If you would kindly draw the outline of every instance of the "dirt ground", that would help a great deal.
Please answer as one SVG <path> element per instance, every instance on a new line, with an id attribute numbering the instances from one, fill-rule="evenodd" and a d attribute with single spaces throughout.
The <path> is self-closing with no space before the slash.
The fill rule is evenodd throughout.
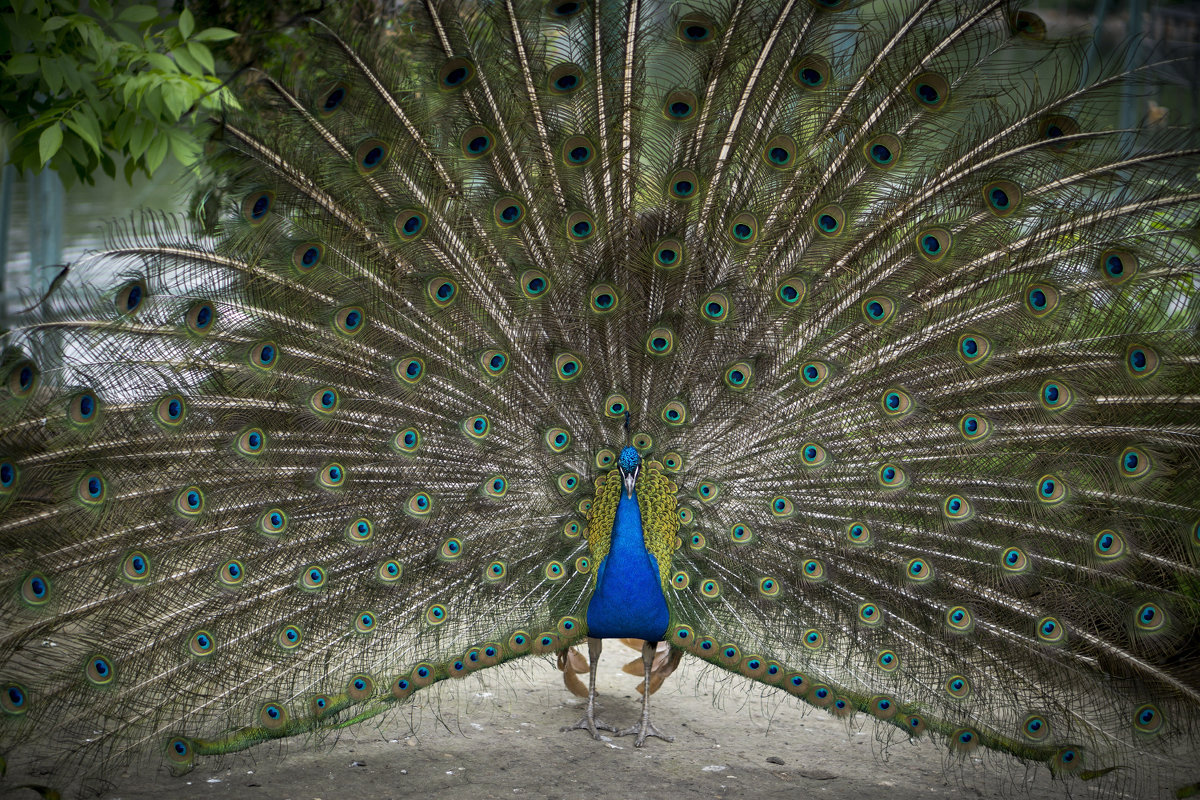
<path id="1" fill-rule="evenodd" d="M 528 659 L 518 665 L 439 685 L 424 705 L 345 731 L 333 745 L 267 744 L 218 762 L 204 761 L 189 774 L 175 778 L 164 768 L 115 775 L 105 799 L 142 800 L 157 798 L 283 800 L 338 800 L 342 798 L 544 798 L 558 800 L 592 800 L 596 798 L 791 798 L 911 800 L 918 798 L 1137 798 L 1121 789 L 1119 779 L 1052 781 L 1048 771 L 987 752 L 960 758 L 927 741 L 880 744 L 874 723 L 860 715 L 848 723 L 816 710 L 808 712 L 780 692 L 761 692 L 738 680 L 725 680 L 689 658 L 652 699 L 652 718 L 660 729 L 675 736 L 674 744 L 653 739 L 637 750 L 631 736 L 596 742 L 581 731 L 559 732 L 580 718 L 584 702 L 568 694 L 551 662 Z M 601 717 L 621 726 L 632 724 L 640 710 L 637 679 L 620 671 L 622 662 L 637 655 L 617 647 L 606 652 L 600 671 Z M 1200 779 L 1200 756 L 1184 754 L 1174 787 Z"/>

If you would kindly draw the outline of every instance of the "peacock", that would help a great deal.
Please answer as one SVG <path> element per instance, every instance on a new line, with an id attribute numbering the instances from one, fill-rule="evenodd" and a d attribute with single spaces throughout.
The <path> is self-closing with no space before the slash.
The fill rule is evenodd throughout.
<path id="1" fill-rule="evenodd" d="M 305 20 L 302 61 L 285 75 L 251 70 L 239 78 L 240 105 L 214 120 L 206 161 L 210 230 L 152 212 L 113 227 L 108 244 L 3 334 L 0 378 L 0 744 L 9 786 L 81 793 L 132 762 L 161 762 L 182 773 L 205 759 L 285 737 L 317 738 L 420 699 L 423 688 L 528 656 L 550 657 L 586 643 L 592 672 L 586 714 L 563 737 L 628 735 L 637 747 L 671 748 L 670 715 L 650 715 L 651 673 L 688 657 L 839 717 L 874 718 L 879 736 L 934 738 L 960 758 L 984 748 L 1048 768 L 1055 777 L 1153 797 L 1167 789 L 1155 770 L 1200 742 L 1200 239 L 1200 152 L 1177 127 L 1112 124 L 1117 106 L 1152 82 L 1154 67 L 1102 62 L 1009 0 L 427 0 L 380 24 Z M 596 664 L 605 638 L 643 639 L 644 690 L 638 719 L 608 719 L 595 709 Z"/>

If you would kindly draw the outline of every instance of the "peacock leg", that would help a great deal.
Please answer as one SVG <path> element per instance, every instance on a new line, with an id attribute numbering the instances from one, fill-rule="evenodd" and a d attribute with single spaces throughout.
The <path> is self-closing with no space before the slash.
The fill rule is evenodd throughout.
<path id="1" fill-rule="evenodd" d="M 654 736 L 673 743 L 674 738 L 658 731 L 650 722 L 649 718 L 650 680 L 653 663 L 656 655 L 657 642 L 645 641 L 642 648 L 642 656 L 644 671 L 643 700 L 642 714 L 639 723 L 629 728 L 615 732 L 620 736 L 638 734 L 634 746 L 640 748 L 648 736 Z"/>
<path id="2" fill-rule="evenodd" d="M 602 649 L 602 639 L 589 637 L 588 642 L 589 660 L 590 664 L 588 700 L 585 715 L 576 723 L 572 726 L 561 728 L 562 732 L 578 729 L 587 729 L 594 739 L 600 740 L 601 736 L 598 731 L 603 730 L 617 733 L 617 728 L 595 719 L 596 676 L 600 654 Z"/>

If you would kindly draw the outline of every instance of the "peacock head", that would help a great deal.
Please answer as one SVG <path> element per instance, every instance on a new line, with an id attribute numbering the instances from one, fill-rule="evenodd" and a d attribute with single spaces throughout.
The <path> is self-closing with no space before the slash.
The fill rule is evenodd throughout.
<path id="1" fill-rule="evenodd" d="M 627 446 L 621 451 L 618 462 L 622 476 L 627 497 L 632 498 L 636 482 L 637 474 L 641 464 L 641 457 L 637 449 L 631 446 Z"/>

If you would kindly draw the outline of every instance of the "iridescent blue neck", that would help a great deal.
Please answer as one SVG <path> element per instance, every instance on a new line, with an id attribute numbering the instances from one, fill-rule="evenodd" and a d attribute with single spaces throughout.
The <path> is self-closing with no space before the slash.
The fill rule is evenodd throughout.
<path id="1" fill-rule="evenodd" d="M 609 552 L 597 568 L 596 586 L 587 611 L 588 634 L 598 638 L 640 638 L 649 641 L 662 640 L 668 625 L 669 616 L 662 589 L 657 560 L 646 550 L 640 508 L 635 494 L 631 497 L 622 492 L 616 515 Z"/>

